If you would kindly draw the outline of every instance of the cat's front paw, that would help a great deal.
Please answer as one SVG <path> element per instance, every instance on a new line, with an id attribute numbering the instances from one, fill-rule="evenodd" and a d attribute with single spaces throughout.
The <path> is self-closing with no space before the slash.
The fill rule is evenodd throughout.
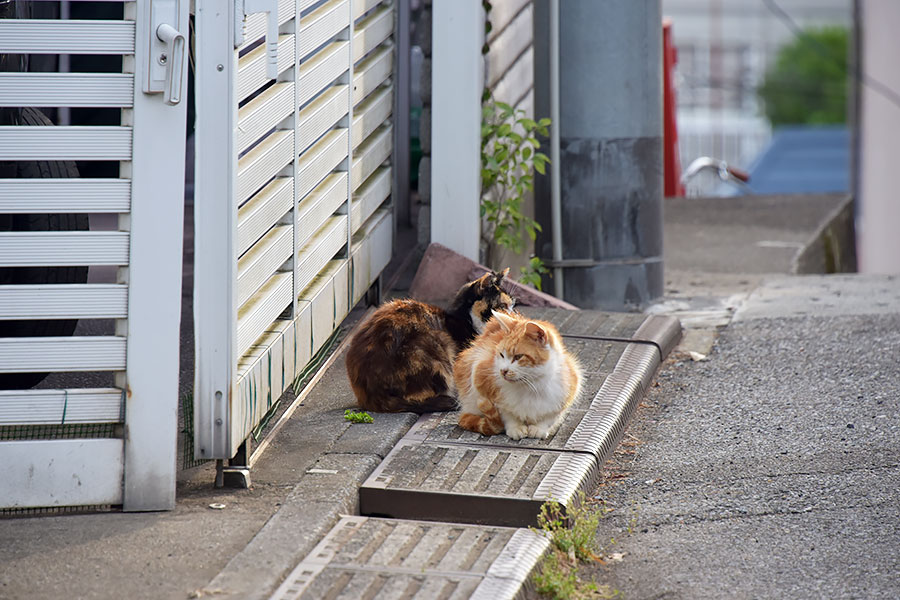
<path id="1" fill-rule="evenodd" d="M 528 437 L 529 435 L 527 426 L 518 424 L 509 424 L 506 428 L 506 434 L 510 439 L 515 440 L 519 440 L 525 437 Z"/>
<path id="2" fill-rule="evenodd" d="M 551 435 L 552 432 L 550 428 L 544 426 L 536 425 L 529 425 L 527 428 L 527 437 L 539 439 L 548 439 Z"/>

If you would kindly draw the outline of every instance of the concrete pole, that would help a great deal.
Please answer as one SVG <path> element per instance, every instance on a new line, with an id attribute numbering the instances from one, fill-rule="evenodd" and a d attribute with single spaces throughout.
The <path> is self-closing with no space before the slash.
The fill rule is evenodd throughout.
<path id="1" fill-rule="evenodd" d="M 662 229 L 662 21 L 660 0 L 567 0 L 559 6 L 560 119 L 551 126 L 559 128 L 563 258 L 565 299 L 581 307 L 617 310 L 640 307 L 663 294 Z M 548 3 L 538 1 L 535 5 L 535 115 L 550 115 Z M 538 241 L 539 257 L 552 257 L 549 185 L 545 178 L 538 178 L 536 209 L 537 220 L 544 225 L 544 233 Z"/>

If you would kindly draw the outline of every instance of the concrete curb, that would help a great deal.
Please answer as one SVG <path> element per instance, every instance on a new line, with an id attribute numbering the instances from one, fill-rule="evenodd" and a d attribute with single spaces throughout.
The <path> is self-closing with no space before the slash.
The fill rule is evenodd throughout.
<path id="1" fill-rule="evenodd" d="M 364 503 L 374 503 L 364 492 L 375 498 L 377 516 L 346 516 L 294 567 L 272 596 L 272 600 L 296 600 L 306 595 L 342 598 L 369 596 L 374 593 L 386 598 L 409 597 L 411 588 L 436 595 L 451 578 L 455 585 L 478 587 L 463 592 L 473 598 L 510 599 L 524 596 L 532 587 L 531 576 L 550 546 L 549 539 L 527 529 L 510 517 L 511 513 L 528 514 L 532 520 L 542 502 L 553 499 L 565 507 L 577 502 L 577 491 L 591 492 L 599 479 L 602 468 L 623 435 L 626 424 L 645 395 L 661 363 L 681 337 L 680 323 L 672 317 L 650 316 L 640 325 L 591 403 L 591 407 L 563 449 L 530 447 L 531 455 L 558 456 L 530 498 L 485 496 L 473 500 L 483 511 L 474 521 L 459 504 L 472 502 L 473 498 L 455 490 L 419 493 L 411 506 L 417 514 L 393 514 L 391 510 L 406 503 L 396 495 L 378 501 L 379 489 L 361 489 L 359 508 L 365 513 Z M 463 532 L 498 532 L 511 524 L 519 527 L 514 533 L 497 556 L 486 557 L 490 564 L 471 573 L 454 565 L 455 558 L 471 550 L 474 541 Z M 474 446 L 467 442 L 428 442 L 428 432 L 442 420 L 437 416 L 419 418 L 424 430 L 405 436 L 391 452 L 392 456 L 406 447 L 421 446 L 434 459 L 433 451 L 440 447 L 471 453 Z M 354 540 L 355 531 L 368 526 L 390 527 L 392 534 L 377 535 L 374 531 L 364 540 Z M 482 448 L 486 451 L 497 450 L 510 455 L 521 449 L 508 445 Z M 390 454 L 368 479 L 363 488 L 375 481 L 390 459 Z M 429 559 L 431 550 L 440 553 L 439 564 L 428 562 L 426 567 L 418 567 Z M 419 557 L 418 540 L 427 538 L 432 541 Z M 435 501 L 445 502 L 444 514 L 437 515 Z M 370 488 L 385 489 L 376 482 Z M 458 480 L 462 473 L 449 473 Z"/>
<path id="2" fill-rule="evenodd" d="M 854 225 L 854 206 L 853 197 L 848 195 L 844 201 L 828 215 L 810 240 L 797 253 L 792 260 L 791 274 L 850 273 L 857 271 L 855 230 Z"/>
<path id="3" fill-rule="evenodd" d="M 267 451 L 266 460 L 290 460 L 301 475 L 278 509 L 255 535 L 198 594 L 208 594 L 216 597 L 250 599 L 268 598 L 282 580 L 315 546 L 344 514 L 358 513 L 358 488 L 417 418 L 413 413 L 379 414 L 372 425 L 352 425 L 342 420 L 342 413 L 352 397 L 344 370 L 343 354 L 331 364 L 298 410 L 297 416 L 280 432 L 273 449 Z M 305 454 L 280 448 L 305 442 L 309 451 Z"/>

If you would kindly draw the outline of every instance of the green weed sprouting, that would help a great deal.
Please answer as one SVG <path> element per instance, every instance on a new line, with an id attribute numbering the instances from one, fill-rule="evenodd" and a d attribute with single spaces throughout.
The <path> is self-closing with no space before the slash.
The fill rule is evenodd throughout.
<path id="1" fill-rule="evenodd" d="M 373 417 L 368 412 L 362 411 L 355 411 L 352 409 L 346 409 L 344 413 L 344 419 L 355 424 L 369 424 L 374 422 Z"/>
<path id="2" fill-rule="evenodd" d="M 598 510 L 591 510 L 585 501 L 584 493 L 580 492 L 574 506 L 567 507 L 565 511 L 557 501 L 550 501 L 543 504 L 538 515 L 538 524 L 541 529 L 550 533 L 552 542 L 558 549 L 567 554 L 573 554 L 579 560 L 585 561 L 597 558 L 596 533 L 602 513 Z"/>
<path id="3" fill-rule="evenodd" d="M 539 530 L 548 534 L 552 544 L 551 548 L 532 577 L 538 592 L 555 600 L 576 600 L 584 598 L 619 598 L 621 593 L 606 586 L 580 580 L 578 572 L 579 563 L 600 559 L 596 536 L 600 519 L 606 514 L 603 507 L 590 507 L 583 492 L 579 493 L 572 505 L 564 509 L 557 501 L 549 501 L 543 504 L 538 515 Z"/>

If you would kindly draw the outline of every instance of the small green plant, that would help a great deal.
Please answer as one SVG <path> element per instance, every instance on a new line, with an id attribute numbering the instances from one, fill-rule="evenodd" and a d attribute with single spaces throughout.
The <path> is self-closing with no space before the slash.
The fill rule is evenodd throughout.
<path id="1" fill-rule="evenodd" d="M 558 549 L 567 554 L 573 554 L 575 558 L 583 561 L 597 559 L 596 533 L 602 513 L 598 510 L 592 510 L 585 501 L 585 493 L 581 492 L 573 506 L 569 506 L 564 510 L 558 502 L 554 501 L 547 502 L 542 505 L 538 517 L 538 524 L 541 529 L 550 533 L 552 542 Z"/>
<path id="2" fill-rule="evenodd" d="M 577 571 L 570 562 L 566 560 L 557 552 L 550 552 L 542 563 L 539 570 L 533 577 L 538 593 L 560 600 L 578 598 L 579 590 L 581 586 L 578 577 Z"/>
<path id="3" fill-rule="evenodd" d="M 344 419 L 355 424 L 369 424 L 374 422 L 373 417 L 368 412 L 362 411 L 355 411 L 352 409 L 346 409 L 344 413 Z"/>
<path id="4" fill-rule="evenodd" d="M 544 118 L 537 121 L 526 117 L 524 111 L 488 98 L 483 106 L 481 136 L 481 166 L 482 188 L 481 215 L 484 220 L 482 231 L 482 242 L 485 249 L 485 263 L 494 268 L 500 267 L 495 262 L 498 249 L 505 248 L 518 255 L 525 250 L 525 235 L 533 242 L 541 228 L 540 224 L 523 212 L 523 202 L 527 193 L 533 190 L 534 171 L 544 175 L 549 158 L 539 151 L 540 145 L 536 135 L 549 136 L 550 119 Z M 521 281 L 541 288 L 541 274 L 548 272 L 540 258 L 532 255 L 527 266 L 521 268 Z"/>
<path id="5" fill-rule="evenodd" d="M 632 503 L 629 511 L 627 529 L 627 533 L 630 535 L 637 529 L 640 507 L 637 503 Z"/>
<path id="6" fill-rule="evenodd" d="M 575 600 L 585 598 L 618 598 L 620 594 L 606 586 L 580 580 L 578 572 L 579 563 L 589 561 L 600 561 L 596 539 L 597 528 L 605 513 L 603 507 L 591 507 L 586 501 L 585 494 L 581 491 L 573 504 L 565 509 L 558 502 L 550 501 L 543 504 L 538 515 L 539 529 L 549 535 L 552 545 L 549 553 L 545 556 L 533 578 L 538 592 L 556 600 Z"/>

